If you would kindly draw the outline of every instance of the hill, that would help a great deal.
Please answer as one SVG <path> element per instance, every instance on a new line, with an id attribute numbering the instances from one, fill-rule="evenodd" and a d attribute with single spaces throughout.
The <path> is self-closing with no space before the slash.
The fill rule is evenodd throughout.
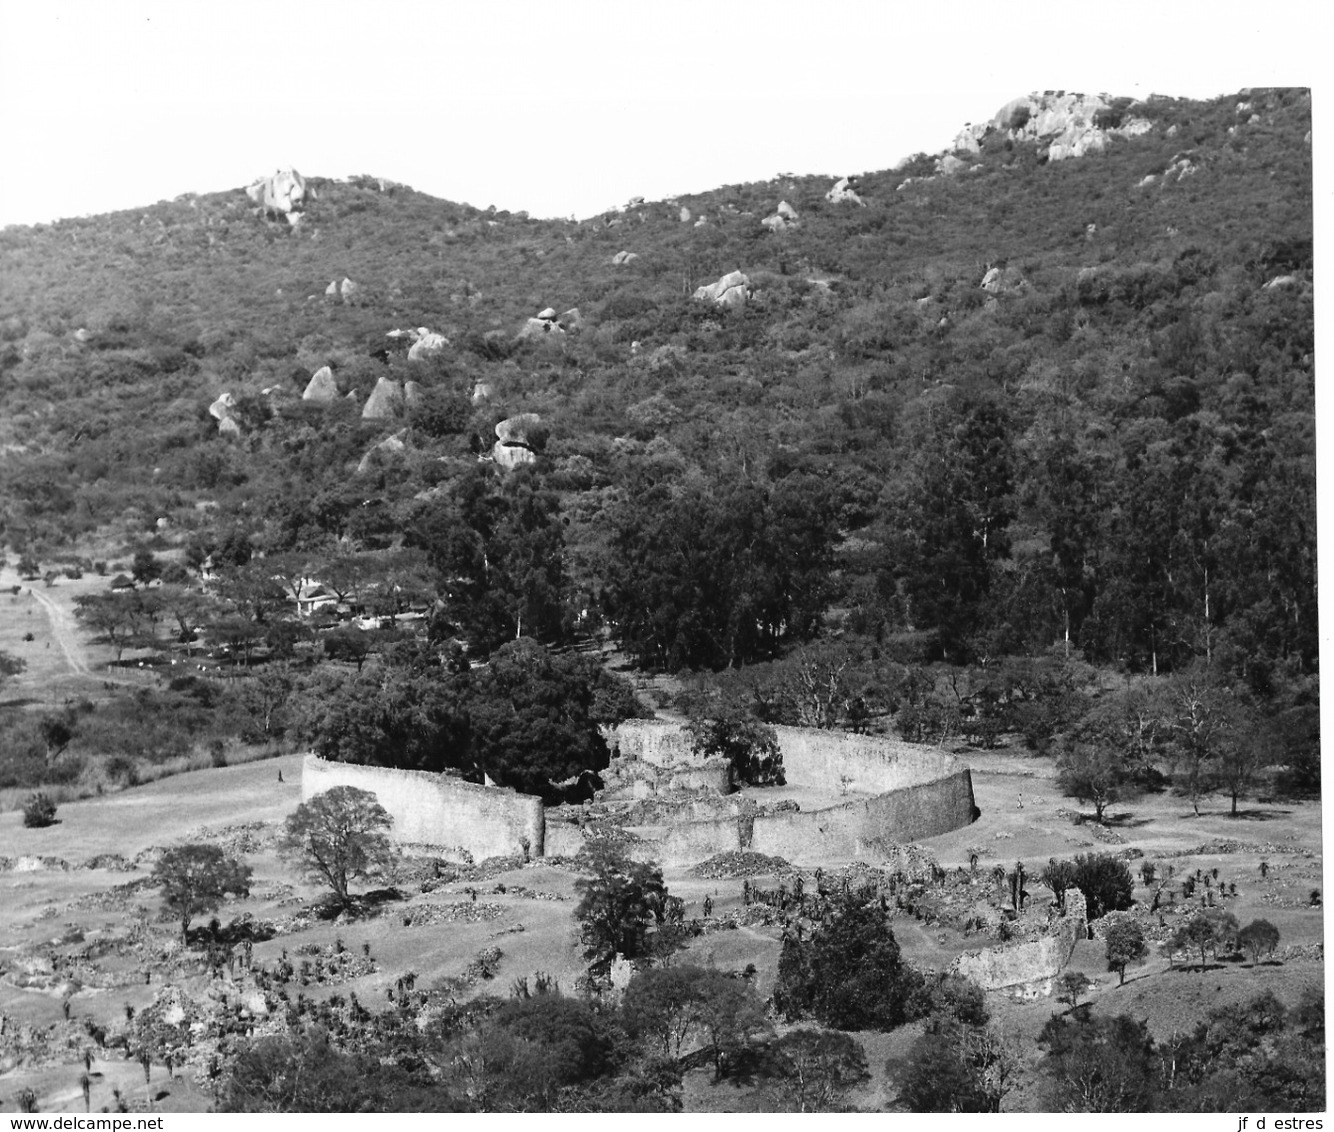
<path id="1" fill-rule="evenodd" d="M 842 200 L 827 180 L 795 176 L 645 203 L 582 222 L 546 221 L 440 201 L 380 178 L 310 179 L 300 224 L 265 210 L 240 189 L 0 234 L 0 449 L 6 483 L 2 537 L 40 573 L 127 563 L 136 549 L 200 565 L 227 546 L 264 557 L 399 554 L 442 637 L 457 637 L 477 657 L 521 633 L 558 647 L 603 627 L 641 667 L 708 670 L 773 661 L 819 635 L 870 641 L 896 661 L 969 663 L 1076 650 L 1093 663 L 1157 676 L 1204 661 L 1284 713 L 1286 734 L 1309 746 L 1316 665 L 1310 100 L 1306 90 L 1251 90 L 1213 101 L 1035 95 L 960 133 L 957 151 L 862 175 Z M 695 294 L 737 270 L 746 277 L 726 305 Z M 325 366 L 324 400 L 301 395 Z M 421 349 L 422 330 L 446 339 Z"/>

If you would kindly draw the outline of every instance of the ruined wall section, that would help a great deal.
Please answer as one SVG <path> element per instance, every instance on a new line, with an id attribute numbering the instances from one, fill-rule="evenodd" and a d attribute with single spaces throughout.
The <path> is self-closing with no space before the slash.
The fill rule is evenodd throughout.
<path id="1" fill-rule="evenodd" d="M 1080 890 L 1072 888 L 1065 892 L 1066 913 L 1056 921 L 1050 934 L 1037 941 L 965 953 L 956 958 L 948 969 L 973 980 L 985 990 L 1009 990 L 1018 997 L 1033 997 L 1051 994 L 1052 982 L 1069 962 L 1077 942 L 1087 936 L 1087 917 L 1085 897 Z"/>
<path id="2" fill-rule="evenodd" d="M 475 860 L 522 853 L 525 838 L 531 857 L 543 856 L 545 819 L 542 800 L 510 789 L 484 786 L 433 773 L 326 761 L 314 755 L 306 755 L 302 768 L 302 801 L 336 786 L 349 786 L 371 791 L 395 820 L 388 834 L 394 841 L 466 850 Z"/>

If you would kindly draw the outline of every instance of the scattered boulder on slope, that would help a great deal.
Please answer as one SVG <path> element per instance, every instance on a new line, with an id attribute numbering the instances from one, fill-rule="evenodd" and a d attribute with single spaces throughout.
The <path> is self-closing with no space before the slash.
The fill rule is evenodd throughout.
<path id="1" fill-rule="evenodd" d="M 853 203 L 864 207 L 864 202 L 855 191 L 852 184 L 855 178 L 845 177 L 837 181 L 826 194 L 825 199 L 832 203 Z"/>
<path id="2" fill-rule="evenodd" d="M 574 330 L 580 328 L 583 323 L 583 317 L 578 307 L 572 307 L 560 315 L 559 324 L 568 330 Z"/>
<path id="3" fill-rule="evenodd" d="M 339 293 L 343 303 L 351 303 L 359 293 L 361 289 L 360 285 L 345 276 L 339 286 Z"/>
<path id="4" fill-rule="evenodd" d="M 799 216 L 795 209 L 785 201 L 781 201 L 774 213 L 761 221 L 761 225 L 772 231 L 777 232 L 797 227 L 800 223 Z"/>
<path id="5" fill-rule="evenodd" d="M 681 206 L 679 213 L 679 223 L 689 223 L 692 218 L 691 210 L 685 206 Z"/>
<path id="6" fill-rule="evenodd" d="M 418 382 L 409 380 L 404 383 L 404 402 L 406 407 L 410 409 L 419 407 L 423 404 L 424 396 L 422 386 Z"/>
<path id="7" fill-rule="evenodd" d="M 731 307 L 745 304 L 754 294 L 749 278 L 739 270 L 722 276 L 716 283 L 699 287 L 694 294 L 696 300 L 710 300 L 718 304 Z"/>
<path id="8" fill-rule="evenodd" d="M 322 404 L 330 403 L 338 398 L 338 392 L 337 385 L 330 367 L 326 365 L 314 372 L 302 395 L 302 400 Z"/>
<path id="9" fill-rule="evenodd" d="M 236 419 L 234 413 L 236 401 L 230 392 L 224 392 L 208 407 L 208 412 L 218 423 L 218 432 L 223 435 L 240 436 L 241 432 L 239 423 Z"/>
<path id="10" fill-rule="evenodd" d="M 390 419 L 399 415 L 404 405 L 404 392 L 399 383 L 387 377 L 381 376 L 362 410 L 362 419 Z"/>
<path id="11" fill-rule="evenodd" d="M 324 293 L 326 297 L 337 298 L 339 290 L 337 280 L 333 280 L 326 288 Z"/>
<path id="12" fill-rule="evenodd" d="M 404 429 L 395 433 L 368 449 L 359 462 L 357 468 L 358 475 L 364 473 L 387 456 L 402 452 L 408 447 L 403 438 L 408 430 Z"/>
<path id="13" fill-rule="evenodd" d="M 565 328 L 557 321 L 555 312 L 553 308 L 547 307 L 535 317 L 529 318 L 518 334 L 518 339 L 540 339 L 550 336 L 564 336 Z"/>
<path id="14" fill-rule="evenodd" d="M 408 352 L 408 360 L 413 361 L 432 356 L 442 351 L 450 343 L 444 336 L 425 327 L 421 327 L 408 333 L 415 339 Z"/>
<path id="15" fill-rule="evenodd" d="M 493 396 L 494 392 L 493 388 L 489 383 L 483 382 L 477 382 L 474 387 L 471 398 L 473 404 L 478 404 L 488 400 Z"/>
<path id="16" fill-rule="evenodd" d="M 612 259 L 613 265 L 623 265 L 634 261 L 639 258 L 639 254 L 623 250 L 614 255 Z"/>

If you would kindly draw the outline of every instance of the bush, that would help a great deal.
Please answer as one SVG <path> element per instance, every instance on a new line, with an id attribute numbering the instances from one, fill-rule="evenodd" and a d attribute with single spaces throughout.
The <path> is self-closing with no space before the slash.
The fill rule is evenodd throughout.
<path id="1" fill-rule="evenodd" d="M 1133 880 L 1126 862 L 1109 854 L 1088 854 L 1076 857 L 1070 886 L 1080 889 L 1086 898 L 1088 919 L 1097 919 L 1109 912 L 1128 909 L 1133 902 Z"/>
<path id="2" fill-rule="evenodd" d="M 46 827 L 55 824 L 56 804 L 48 795 L 39 792 L 32 795 L 23 803 L 23 820 L 25 827 L 34 828 Z"/>

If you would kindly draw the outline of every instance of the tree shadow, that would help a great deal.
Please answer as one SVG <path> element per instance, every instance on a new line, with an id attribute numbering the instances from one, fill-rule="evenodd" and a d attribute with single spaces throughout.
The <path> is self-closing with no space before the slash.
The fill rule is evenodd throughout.
<path id="1" fill-rule="evenodd" d="M 1139 828 L 1149 824 L 1152 819 L 1136 817 L 1134 811 L 1129 811 L 1106 817 L 1104 822 L 1106 826 L 1117 828 Z"/>
<path id="2" fill-rule="evenodd" d="M 1226 815 L 1231 820 L 1261 822 L 1276 820 L 1290 816 L 1292 811 L 1288 809 L 1275 810 L 1239 810 L 1234 816 L 1229 810 Z"/>

